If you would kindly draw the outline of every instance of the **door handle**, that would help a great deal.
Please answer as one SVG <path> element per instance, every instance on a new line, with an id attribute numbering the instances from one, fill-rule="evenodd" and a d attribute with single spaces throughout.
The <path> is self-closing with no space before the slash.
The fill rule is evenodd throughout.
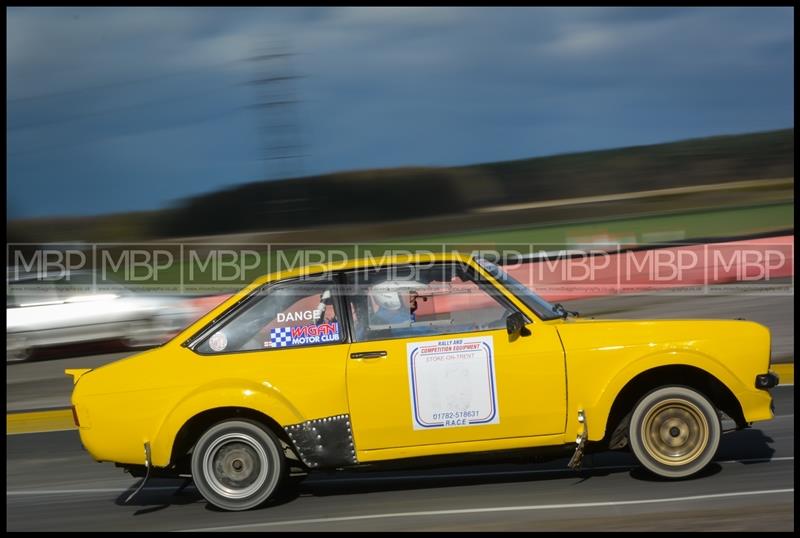
<path id="1" fill-rule="evenodd" d="M 351 353 L 350 357 L 353 359 L 369 359 L 382 358 L 387 356 L 387 351 L 369 351 L 363 352 Z"/>

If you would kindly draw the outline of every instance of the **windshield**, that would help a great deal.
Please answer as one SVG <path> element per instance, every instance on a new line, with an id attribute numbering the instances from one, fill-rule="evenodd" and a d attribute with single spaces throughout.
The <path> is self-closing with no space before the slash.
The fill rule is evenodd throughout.
<path id="1" fill-rule="evenodd" d="M 497 265 L 484 259 L 477 259 L 478 264 L 487 271 L 515 295 L 527 306 L 536 313 L 538 317 L 544 320 L 556 319 L 563 316 L 554 310 L 554 306 L 543 299 L 530 289 L 509 275 Z"/>

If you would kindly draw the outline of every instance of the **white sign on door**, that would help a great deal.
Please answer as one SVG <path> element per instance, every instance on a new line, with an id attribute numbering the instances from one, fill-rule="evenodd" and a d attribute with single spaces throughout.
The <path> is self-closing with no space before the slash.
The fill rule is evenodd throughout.
<path id="1" fill-rule="evenodd" d="M 433 429 L 447 427 L 473 426 L 499 423 L 495 377 L 493 339 L 488 337 L 459 338 L 407 343 L 407 352 L 413 426 L 415 430 Z"/>

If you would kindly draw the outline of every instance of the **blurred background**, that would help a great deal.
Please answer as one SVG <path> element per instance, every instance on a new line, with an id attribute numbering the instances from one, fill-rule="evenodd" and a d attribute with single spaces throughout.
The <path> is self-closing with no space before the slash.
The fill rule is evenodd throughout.
<path id="1" fill-rule="evenodd" d="M 312 245 L 400 243 L 412 249 L 427 245 L 543 251 L 600 246 L 629 249 L 683 242 L 689 244 L 773 237 L 793 260 L 794 176 L 793 28 L 790 8 L 607 8 L 591 9 L 519 8 L 113 8 L 10 8 L 7 12 L 7 250 L 9 309 L 18 322 L 9 354 L 23 359 L 49 345 L 120 337 L 128 341 L 161 340 L 257 276 L 273 268 L 277 251 L 296 252 Z M 136 314 L 114 314 L 114 329 L 36 339 L 35 332 L 57 327 L 57 317 L 75 318 L 78 306 L 98 314 L 87 302 L 94 290 L 65 290 L 66 284 L 36 288 L 33 262 L 45 248 L 80 251 L 99 259 L 97 247 L 118 254 L 127 248 L 172 250 L 173 264 L 146 288 L 130 289 L 134 279 L 120 264 L 107 266 L 119 293 L 103 293 L 106 309 Z M 215 249 L 257 244 L 260 261 L 226 282 L 197 266 L 192 291 L 182 285 L 191 256 L 176 246 L 189 244 L 206 256 Z M 49 324 L 34 323 L 43 316 L 20 311 L 22 303 L 44 308 Z M 792 320 L 791 302 L 786 293 L 781 300 L 779 319 Z M 108 298 L 117 294 L 138 305 L 111 308 Z M 142 306 L 132 295 L 157 294 Z M 778 276 L 793 276 L 791 260 Z M 171 328 L 163 335 L 152 334 L 162 324 Z M 81 268 L 97 273 L 99 262 Z"/>
<path id="2" fill-rule="evenodd" d="M 70 381 L 63 374 L 64 367 L 94 367 L 166 340 L 250 280 L 273 268 L 278 251 L 292 256 L 310 246 L 340 245 L 351 254 L 361 245 L 510 250 L 525 253 L 593 248 L 630 252 L 670 249 L 740 248 L 781 250 L 784 259 L 778 270 L 745 279 L 737 258 L 726 261 L 727 271 L 709 281 L 710 264 L 687 276 L 653 285 L 653 273 L 634 274 L 636 290 L 613 288 L 600 292 L 547 291 L 546 285 L 570 283 L 520 275 L 525 285 L 588 316 L 668 318 L 676 317 L 747 318 L 766 324 L 773 333 L 773 362 L 793 363 L 794 129 L 794 8 L 17 8 L 7 8 L 7 406 L 13 411 L 69 406 Z M 145 252 L 170 251 L 172 266 L 144 287 L 118 264 L 98 278 L 99 264 L 91 262 L 69 279 L 42 271 L 42 252 L 74 251 L 98 260 L 98 249 L 117 254 L 132 246 Z M 191 289 L 184 287 L 188 245 L 204 255 L 216 249 L 255 249 L 259 261 L 224 282 L 201 267 Z M 524 263 L 542 263 L 533 254 Z"/>

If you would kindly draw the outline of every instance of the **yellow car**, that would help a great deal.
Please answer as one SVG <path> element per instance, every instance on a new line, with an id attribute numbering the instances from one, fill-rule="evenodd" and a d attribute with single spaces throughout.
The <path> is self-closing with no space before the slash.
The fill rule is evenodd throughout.
<path id="1" fill-rule="evenodd" d="M 629 448 L 644 467 L 662 477 L 685 477 L 698 472 L 712 460 L 720 442 L 724 415 L 741 428 L 774 417 L 770 390 L 779 380 L 770 370 L 770 335 L 767 327 L 748 321 L 631 321 L 582 319 L 546 302 L 491 262 L 454 253 L 359 260 L 269 275 L 253 282 L 161 347 L 91 370 L 67 370 L 74 377 L 73 411 L 83 445 L 95 460 L 113 462 L 136 476 L 190 476 L 207 502 L 226 510 L 242 510 L 257 507 L 305 472 L 404 461 L 412 465 L 453 454 L 458 461 L 471 452 L 494 457 L 523 451 L 573 455 L 570 466 L 577 467 L 585 451 Z"/>

